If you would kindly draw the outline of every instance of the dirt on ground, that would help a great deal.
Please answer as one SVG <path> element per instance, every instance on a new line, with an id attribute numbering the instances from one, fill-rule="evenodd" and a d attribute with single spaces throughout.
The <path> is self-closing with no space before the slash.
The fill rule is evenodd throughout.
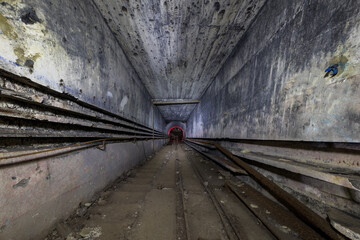
<path id="1" fill-rule="evenodd" d="M 230 178 L 230 173 L 214 163 L 206 159 L 184 144 L 166 145 L 148 161 L 141 166 L 132 170 L 98 195 L 94 201 L 86 203 L 82 203 L 74 214 L 66 220 L 57 224 L 55 229 L 47 236 L 46 240 L 102 239 L 107 240 L 129 239 L 134 240 L 151 239 L 158 240 L 162 239 L 175 240 L 189 239 L 200 240 L 255 239 L 275 239 L 269 231 L 234 194 L 224 187 L 224 182 Z"/>

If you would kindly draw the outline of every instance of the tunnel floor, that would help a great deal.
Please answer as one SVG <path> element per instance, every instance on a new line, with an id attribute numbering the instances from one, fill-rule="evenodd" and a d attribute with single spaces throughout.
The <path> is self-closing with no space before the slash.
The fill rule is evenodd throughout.
<path id="1" fill-rule="evenodd" d="M 62 239 L 71 240 L 80 239 L 179 239 L 213 240 L 218 239 L 275 239 L 280 236 L 284 239 L 293 239 L 300 234 L 292 232 L 293 226 L 289 223 L 298 224 L 296 219 L 291 219 L 284 210 L 271 203 L 264 201 L 266 208 L 262 209 L 259 203 L 264 197 L 254 194 L 252 188 L 242 188 L 245 183 L 237 182 L 240 192 L 245 193 L 250 203 L 242 202 L 228 189 L 224 187 L 224 182 L 230 180 L 230 175 L 219 166 L 203 157 L 185 144 L 166 145 L 154 155 L 151 160 L 147 161 L 141 166 L 131 171 L 126 178 L 121 178 L 99 195 L 93 202 L 83 203 L 71 217 L 65 221 L 56 225 L 56 229 L 50 233 L 45 240 Z M 264 215 L 270 216 L 271 223 L 265 224 L 254 215 L 252 208 L 258 211 L 262 210 Z M 277 214 L 271 215 L 271 212 L 285 213 L 278 223 L 275 219 Z M 308 237 L 314 233 L 310 231 Z M 299 228 L 303 231 L 301 223 Z M 322 239 L 317 237 L 311 239 Z"/>

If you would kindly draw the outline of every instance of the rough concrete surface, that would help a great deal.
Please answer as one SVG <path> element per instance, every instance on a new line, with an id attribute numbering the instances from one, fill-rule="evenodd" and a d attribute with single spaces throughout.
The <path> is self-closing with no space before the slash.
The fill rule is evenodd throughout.
<path id="1" fill-rule="evenodd" d="M 140 141 L 135 143 L 124 143 L 106 144 L 106 151 L 104 151 L 94 148 L 47 159 L 1 168 L 0 181 L 0 239 L 10 239 L 14 240 L 33 239 L 39 239 L 40 236 L 44 236 L 54 224 L 66 218 L 78 207 L 80 202 L 84 203 L 90 201 L 93 195 L 104 188 L 108 184 L 152 154 L 152 141 Z M 155 150 L 160 148 L 164 142 L 163 140 L 155 140 Z"/>
<path id="2" fill-rule="evenodd" d="M 50 227 L 56 226 L 57 232 L 47 239 L 68 236 L 68 240 L 79 238 L 126 239 L 181 239 L 183 233 L 191 239 L 226 239 L 232 236 L 213 198 L 230 200 L 223 192 L 214 173 L 200 168 L 197 172 L 183 147 L 168 146 L 153 160 L 140 169 L 124 183 L 116 183 L 113 190 L 104 192 L 95 202 L 92 196 L 163 145 L 165 140 L 108 143 L 104 146 L 88 148 L 61 155 L 42 153 L 42 159 L 30 162 L 29 152 L 87 140 L 114 137 L 149 138 L 160 137 L 174 126 L 182 127 L 187 137 L 216 139 L 235 154 L 253 157 L 255 168 L 324 216 L 328 208 L 335 207 L 350 214 L 359 214 L 360 193 L 355 189 L 359 186 L 360 78 L 360 2 L 355 0 L 324 1 L 218 0 L 163 0 L 159 1 L 81 0 L 76 1 L 2 0 L 0 4 L 0 136 L 0 239 L 37 239 L 48 233 Z M 274 237 L 247 211 L 234 210 L 242 216 L 233 219 L 240 230 L 250 226 L 257 230 L 239 234 L 253 237 L 260 233 L 262 239 Z M 201 100 L 198 104 L 153 106 L 152 99 L 170 100 Z M 331 182 L 305 172 L 313 169 L 331 177 Z M 339 72 L 332 77 L 324 71 L 335 63 Z M 301 166 L 302 173 L 285 169 L 287 163 Z M 69 219 L 70 226 L 60 225 L 76 208 L 75 217 Z M 206 180 L 199 177 L 203 171 Z M 28 161 L 20 161 L 26 155 Z M 206 187 L 214 183 L 216 188 Z"/>
<path id="3" fill-rule="evenodd" d="M 187 136 L 192 137 L 287 140 L 345 142 L 359 142 L 360 123 L 359 112 L 360 95 L 359 80 L 359 34 L 360 7 L 358 1 L 337 1 L 329 3 L 328 1 L 267 1 L 254 22 L 239 42 L 235 50 L 224 64 L 211 85 L 203 96 L 200 103 L 193 112 L 187 123 Z M 339 72 L 336 76 L 324 78 L 326 68 L 334 63 L 339 63 Z"/>
<path id="4" fill-rule="evenodd" d="M 195 162 L 204 177 L 206 173 L 208 185 L 215 189 L 223 207 L 227 209 L 241 231 L 243 239 L 274 239 L 270 232 L 255 218 L 244 205 L 240 204 L 238 199 L 221 187 L 224 183 L 224 179 L 219 174 L 220 167 L 204 159 L 182 144 L 178 145 L 168 145 L 164 147 L 142 166 L 132 171 L 127 179 L 120 179 L 112 186 L 99 194 L 98 199 L 88 204 L 86 212 L 83 216 L 79 216 L 78 211 L 68 219 L 59 225 L 45 238 L 46 240 L 65 239 L 70 240 L 87 238 L 83 236 L 91 232 L 98 235 L 87 239 L 104 239 L 108 240 L 131 239 L 191 239 L 195 240 L 204 239 L 208 240 L 217 239 L 229 239 L 219 215 L 214 207 L 213 203 L 204 187 L 202 180 L 195 172 L 193 163 Z M 182 195 L 184 207 L 185 223 L 179 220 L 177 206 L 179 199 L 175 198 L 180 184 L 183 187 Z M 178 224 L 185 224 L 186 236 L 178 235 Z M 244 231 L 248 227 L 252 227 L 250 231 Z M 176 177 L 181 174 L 181 178 Z"/>
<path id="5" fill-rule="evenodd" d="M 86 104 L 90 104 L 126 118 L 131 121 L 162 131 L 166 123 L 156 107 L 152 107 L 150 95 L 125 55 L 100 13 L 92 2 L 84 1 L 29 1 L 5 0 L 0 3 L 0 68 L 19 76 L 27 76 L 29 83 L 34 82 L 58 92 L 78 98 Z M 50 227 L 62 218 L 66 218 L 76 208 L 80 202 L 90 199 L 93 194 L 148 156 L 154 147 L 152 141 L 140 142 L 134 143 L 124 143 L 108 144 L 105 151 L 95 148 L 37 161 L 1 168 L 0 201 L 0 239 L 33 239 L 47 232 Z M 19 141 L 31 141 L 35 148 L 39 140 L 30 137 Z M 162 140 L 155 141 L 154 150 L 158 149 L 163 144 Z M 47 126 L 47 122 L 38 122 L 36 126 Z M 20 124 L 16 127 L 20 129 L 35 127 L 25 127 Z M 6 103 L 5 108 L 11 108 L 11 104 Z M 45 100 L 39 100 L 40 104 Z M 79 134 L 75 137 L 83 137 Z M 42 139 L 42 143 L 47 141 Z"/>
<path id="6" fill-rule="evenodd" d="M 250 0 L 240 1 L 231 0 L 221 1 L 208 0 L 202 1 L 170 1 L 166 0 L 158 1 L 111 1 L 103 0 L 94 2 L 100 10 L 141 79 L 153 98 L 162 99 L 172 98 L 189 99 L 199 99 L 215 75 L 258 13 L 265 1 L 254 1 Z M 180 113 L 171 110 L 174 106 L 162 106 L 160 109 L 166 120 L 173 120 Z M 182 106 L 177 108 L 181 108 L 181 119 L 174 120 L 186 120 L 194 107 Z"/>
<path id="7" fill-rule="evenodd" d="M 144 86 L 98 10 L 91 1 L 72 1 L 68 0 L 51 2 L 34 0 L 27 1 L 11 0 L 1 1 L 0 16 L 0 68 L 14 73 L 18 75 L 27 77 L 33 81 L 57 91 L 66 93 L 79 99 L 148 126 L 152 126 L 152 113 L 151 98 L 147 90 Z M 159 130 L 163 128 L 163 119 L 155 106 L 155 128 Z M 27 19 L 31 19 L 30 23 Z"/>
<path id="8" fill-rule="evenodd" d="M 142 166 L 130 172 L 127 178 L 118 179 L 113 185 L 98 195 L 96 200 L 81 205 L 72 216 L 56 226 L 54 230 L 47 235 L 46 240 L 101 239 L 192 239 L 196 240 L 203 239 L 209 240 L 218 239 L 325 239 L 285 208 L 264 196 L 219 166 L 182 144 L 173 144 L 164 147 Z M 231 191 L 223 186 L 229 181 L 233 183 L 241 195 L 241 200 Z M 80 216 L 79 211 L 85 207 L 85 213 Z M 181 198 L 175 196 L 180 192 Z M 178 204 L 184 205 L 178 209 Z M 260 216 L 261 221 L 255 216 Z M 229 224 L 225 230 L 225 224 Z"/>

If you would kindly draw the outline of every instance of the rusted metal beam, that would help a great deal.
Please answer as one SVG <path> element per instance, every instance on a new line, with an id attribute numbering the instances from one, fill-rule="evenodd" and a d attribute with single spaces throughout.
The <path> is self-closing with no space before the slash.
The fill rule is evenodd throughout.
<path id="1" fill-rule="evenodd" d="M 122 138 L 106 138 L 93 140 L 59 147 L 37 150 L 17 152 L 5 153 L 0 153 L 0 167 L 31 161 L 39 160 L 47 158 L 65 154 L 77 151 L 88 148 L 100 146 L 101 144 L 100 150 L 104 149 L 105 145 L 111 142 L 128 141 L 134 141 L 132 142 L 148 140 L 152 139 L 151 137 L 145 138 L 147 137 L 124 137 Z M 159 139 L 166 139 L 164 138 L 156 138 Z"/>
<path id="2" fill-rule="evenodd" d="M 134 129 L 122 127 L 116 125 L 104 124 L 100 122 L 94 122 L 82 119 L 75 118 L 70 116 L 60 115 L 52 115 L 33 110 L 34 111 L 21 111 L 13 109 L 8 109 L 4 110 L 0 109 L 0 117 L 6 117 L 15 120 L 28 121 L 26 120 L 43 122 L 48 125 L 55 124 L 53 129 L 50 127 L 47 128 L 49 134 L 62 131 L 62 132 L 71 131 L 75 130 L 65 130 L 66 126 L 83 128 L 82 131 L 87 132 L 83 130 L 86 129 L 93 130 L 88 133 L 95 133 L 93 134 L 109 131 L 113 133 L 119 133 L 135 135 L 154 135 L 147 131 L 139 131 Z M 8 126 L 1 130 L 1 122 L 0 124 L 0 136 L 6 133 Z M 26 132 L 26 128 L 20 128 L 18 132 Z M 162 136 L 164 134 L 154 133 L 155 136 Z M 45 127 L 43 126 L 39 129 L 39 134 Z M 60 123 L 63 127 L 63 129 L 58 127 Z M 34 130 L 33 127 L 28 130 Z"/>
<path id="3" fill-rule="evenodd" d="M 82 137 L 107 138 L 112 137 L 133 136 L 145 136 L 164 137 L 163 133 L 152 128 L 150 128 L 111 113 L 108 114 L 99 109 L 81 101 L 50 90 L 35 86 L 29 83 L 0 76 L 0 117 L 5 117 L 0 120 L 0 137 Z"/>
<path id="4" fill-rule="evenodd" d="M 206 144 L 194 141 L 187 139 L 186 140 L 186 141 L 200 146 L 210 149 L 214 150 L 215 148 L 216 150 L 216 147 L 212 145 L 208 144 Z"/>
<path id="5" fill-rule="evenodd" d="M 350 239 L 360 239 L 360 219 L 353 216 L 347 214 L 339 210 L 333 209 L 331 209 L 327 214 L 333 227 Z"/>
<path id="6" fill-rule="evenodd" d="M 151 102 L 155 105 L 175 105 L 192 104 L 197 104 L 201 101 L 200 100 L 196 100 L 178 99 L 173 99 L 169 100 L 163 99 L 155 99 Z"/>
<path id="7" fill-rule="evenodd" d="M 243 174 L 243 175 L 247 175 L 247 172 L 232 162 L 228 160 L 212 154 L 203 152 L 199 148 L 194 146 L 195 145 L 188 142 L 191 142 L 186 140 L 185 143 L 186 144 L 191 147 L 197 151 L 201 154 L 215 162 L 219 164 L 230 171 L 234 173 Z M 214 148 L 216 149 L 215 146 Z"/>
<path id="8" fill-rule="evenodd" d="M 111 113 L 107 114 L 104 110 L 95 107 L 76 99 L 72 100 L 66 98 L 62 98 L 60 93 L 56 93 L 51 90 L 47 90 L 51 93 L 46 93 L 30 84 L 28 85 L 23 82 L 19 82 L 12 79 L 11 80 L 0 76 L 0 81 L 1 85 L 0 90 L 0 96 L 6 99 L 10 99 L 22 102 L 26 104 L 29 108 L 33 105 L 41 106 L 43 109 L 47 110 L 51 109 L 74 114 L 84 117 L 89 118 L 93 121 L 103 122 L 126 127 L 140 129 L 138 130 L 152 132 L 151 128 L 144 126 L 140 124 Z M 159 132 L 156 129 L 155 132 Z"/>
<path id="9" fill-rule="evenodd" d="M 320 232 L 326 236 L 331 239 L 343 239 L 336 231 L 332 229 L 331 225 L 326 220 L 322 218 L 302 203 L 289 193 L 284 190 L 276 184 L 264 176 L 239 158 L 233 155 L 232 153 L 216 143 L 205 141 L 199 141 L 197 142 L 208 144 L 212 144 L 221 152 L 227 157 L 233 161 L 246 171 L 251 177 L 255 180 L 265 189 L 270 193 L 281 203 L 294 213 L 300 218 Z"/>
<path id="10" fill-rule="evenodd" d="M 80 130 L 62 130 L 64 131 L 54 129 L 50 131 L 49 129 L 38 129 L 40 128 L 32 129 L 12 129 L 5 127 L 0 126 L 0 137 L 17 138 L 31 137 L 32 138 L 111 138 L 134 137 L 153 137 L 147 134 L 120 133 L 109 133 L 95 132 L 91 132 Z M 155 139 L 162 138 L 167 138 L 162 136 L 155 136 Z"/>
<path id="11" fill-rule="evenodd" d="M 352 179 L 348 177 L 316 170 L 312 167 L 305 167 L 299 164 L 293 164 L 291 160 L 289 160 L 282 158 L 275 161 L 273 157 L 252 153 L 236 153 L 237 156 L 253 161 L 288 171 L 317 179 L 334 184 L 348 188 L 352 189 L 355 191 L 360 192 L 360 189 L 352 182 L 358 182 L 358 180 Z"/>
<path id="12" fill-rule="evenodd" d="M 245 183 L 239 184 L 228 179 L 225 183 L 226 187 L 238 197 L 248 208 L 267 228 L 277 239 L 282 240 L 293 239 L 294 235 L 298 236 L 294 239 L 319 239 L 317 240 L 324 239 L 321 235 L 297 217 L 292 213 L 288 211 L 277 203 L 271 200 L 260 193 Z"/>
<path id="13" fill-rule="evenodd" d="M 342 174 L 352 174 L 357 175 L 360 170 L 360 143 L 352 142 L 317 142 L 301 141 L 269 140 L 230 139 L 221 138 L 217 139 L 198 139 L 196 140 L 215 141 L 220 144 L 224 143 L 224 146 L 232 146 L 231 151 L 232 153 L 241 157 L 241 153 L 257 153 L 276 158 L 289 159 L 296 164 L 311 165 L 319 169 L 332 169 L 332 171 L 337 171 Z"/>

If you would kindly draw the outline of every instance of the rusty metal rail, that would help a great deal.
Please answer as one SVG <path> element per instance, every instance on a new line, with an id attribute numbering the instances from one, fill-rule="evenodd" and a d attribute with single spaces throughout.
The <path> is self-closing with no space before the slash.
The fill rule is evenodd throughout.
<path id="1" fill-rule="evenodd" d="M 0 154 L 0 168 L 6 166 L 23 163 L 24 162 L 39 160 L 47 158 L 61 155 L 77 151 L 88 148 L 96 147 L 101 150 L 105 150 L 105 145 L 110 143 L 119 142 L 129 141 L 133 142 L 140 141 L 152 140 L 156 140 L 167 139 L 165 138 L 158 138 L 152 139 L 154 138 L 138 137 L 129 137 L 127 138 L 109 138 L 99 139 L 83 142 L 59 147 L 40 150 L 36 150 L 20 153 L 15 152 L 8 154 Z"/>
<path id="2" fill-rule="evenodd" d="M 13 74 L 0 70 L 0 115 L 1 119 L 0 124 L 0 137 L 64 137 L 93 136 L 97 138 L 122 137 L 121 135 L 151 136 L 158 137 L 164 137 L 163 133 L 153 128 L 143 125 L 138 122 L 110 112 L 75 98 L 67 94 L 57 92 L 33 82 L 26 78 L 17 76 Z M 20 125 L 24 127 L 16 127 Z"/>
<path id="3" fill-rule="evenodd" d="M 276 199 L 290 210 L 306 223 L 321 233 L 325 236 L 330 239 L 343 239 L 331 226 L 329 222 L 322 218 L 298 200 L 290 194 L 281 188 L 276 184 L 264 176 L 249 165 L 239 158 L 235 156 L 229 151 L 221 146 L 219 144 L 207 141 L 192 140 L 193 142 L 197 142 L 203 144 L 212 145 L 223 154 L 227 157 L 233 161 L 243 169 L 266 190 L 273 195 Z"/>
<path id="4" fill-rule="evenodd" d="M 331 164 L 326 167 L 315 166 L 311 164 L 306 164 L 302 162 L 299 162 L 288 156 L 281 157 L 269 154 L 265 151 L 253 151 L 248 150 L 240 151 L 238 150 L 232 151 L 233 155 L 252 163 L 254 166 L 263 164 L 267 166 L 298 174 L 318 180 L 326 182 L 330 184 L 334 184 L 338 186 L 347 188 L 353 201 L 360 203 L 360 189 L 359 185 L 360 179 L 355 172 L 357 168 L 353 168 L 350 172 L 348 169 L 338 168 L 333 168 Z M 354 150 L 350 150 L 352 155 L 345 155 L 337 156 L 337 159 L 351 159 L 354 155 L 359 153 Z M 216 148 L 211 145 L 202 144 L 188 140 L 189 142 L 210 150 Z M 330 193 L 342 197 L 348 197 L 340 191 Z"/>
<path id="5" fill-rule="evenodd" d="M 197 151 L 201 154 L 219 164 L 230 171 L 234 173 L 247 175 L 247 173 L 241 168 L 232 162 L 228 160 L 212 154 L 203 152 L 198 148 L 193 145 L 195 144 L 190 144 L 189 141 L 185 141 L 185 145 L 186 144 L 191 147 Z M 216 149 L 215 146 L 214 149 Z"/>
<path id="6" fill-rule="evenodd" d="M 120 142 L 129 141 L 133 142 L 140 141 L 155 140 L 150 138 L 140 137 L 129 137 L 127 138 L 110 138 L 98 139 L 90 141 L 73 144 L 60 147 L 38 150 L 29 151 L 21 153 L 16 152 L 7 154 L 0 154 L 0 167 L 7 166 L 15 164 L 19 164 L 25 162 L 38 160 L 56 156 L 64 154 L 81 150 L 86 148 L 97 147 L 101 150 L 105 150 L 105 145 L 114 142 Z M 164 138 L 154 138 L 157 140 L 166 139 Z"/>

